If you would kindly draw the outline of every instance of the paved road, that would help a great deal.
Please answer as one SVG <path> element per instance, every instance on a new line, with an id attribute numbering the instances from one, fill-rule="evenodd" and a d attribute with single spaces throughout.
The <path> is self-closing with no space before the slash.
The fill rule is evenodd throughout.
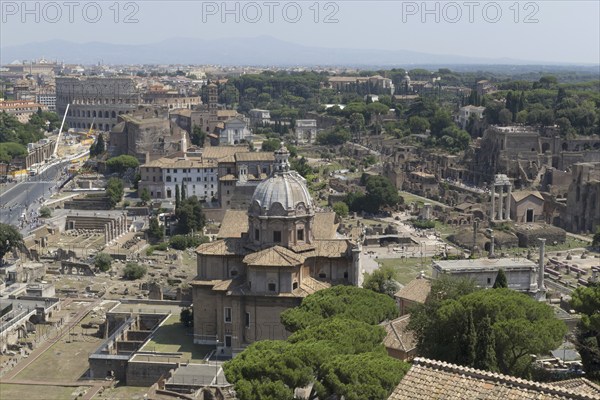
<path id="1" fill-rule="evenodd" d="M 20 219 L 24 212 L 37 212 L 41 204 L 38 200 L 44 197 L 48 198 L 52 192 L 53 188 L 64 181 L 65 176 L 61 177 L 64 169 L 69 163 L 65 161 L 48 167 L 45 171 L 34 177 L 29 177 L 27 181 L 21 182 L 4 191 L 0 195 L 0 222 L 13 225 L 19 227 L 23 233 L 27 233 L 30 228 L 29 224 L 20 225 Z"/>

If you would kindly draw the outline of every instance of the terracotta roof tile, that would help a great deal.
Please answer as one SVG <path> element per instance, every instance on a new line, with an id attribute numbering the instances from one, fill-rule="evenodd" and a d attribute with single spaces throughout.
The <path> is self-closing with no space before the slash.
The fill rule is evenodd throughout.
<path id="1" fill-rule="evenodd" d="M 382 324 L 386 330 L 386 336 L 384 339 L 383 343 L 386 348 L 389 348 L 402 351 L 408 353 L 416 348 L 416 337 L 412 331 L 407 330 L 408 323 L 410 322 L 410 315 L 405 315 L 393 320 L 382 323 Z"/>
<path id="2" fill-rule="evenodd" d="M 418 278 L 411 281 L 397 292 L 394 295 L 394 297 L 403 299 L 419 303 L 424 303 L 431 290 L 431 283 L 428 279 L 422 278 Z"/>
<path id="3" fill-rule="evenodd" d="M 275 266 L 290 267 L 300 265 L 306 260 L 302 255 L 297 254 L 286 248 L 279 246 L 274 246 L 258 252 L 247 255 L 243 260 L 244 263 L 250 266 Z"/>
<path id="4" fill-rule="evenodd" d="M 226 210 L 225 214 L 218 233 L 217 237 L 221 239 L 224 238 L 241 238 L 242 234 L 248 232 L 248 221 L 247 212 L 242 210 Z"/>
<path id="5" fill-rule="evenodd" d="M 505 375 L 423 358 L 414 358 L 413 365 L 389 397 L 388 400 L 469 400 L 474 399 L 497 400 L 594 400 L 599 400 L 600 396 L 578 392 L 552 384 L 536 382 Z"/>

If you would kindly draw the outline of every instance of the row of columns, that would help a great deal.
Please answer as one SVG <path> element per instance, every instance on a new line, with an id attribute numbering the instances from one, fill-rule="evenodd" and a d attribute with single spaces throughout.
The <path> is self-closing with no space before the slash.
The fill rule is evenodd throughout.
<path id="1" fill-rule="evenodd" d="M 496 182 L 492 184 L 491 191 L 491 208 L 490 219 L 499 221 L 506 220 L 510 220 L 510 210 L 511 200 L 512 186 L 510 183 L 502 182 L 498 183 Z M 499 193 L 498 206 L 496 210 L 496 202 L 495 195 L 497 185 L 499 188 Z M 504 203 L 504 187 L 507 186 L 506 203 Z"/>
<path id="2" fill-rule="evenodd" d="M 127 222 L 127 218 L 125 214 L 120 216 L 113 219 L 106 223 L 104 227 L 105 239 L 105 243 L 108 244 L 128 231 Z"/>

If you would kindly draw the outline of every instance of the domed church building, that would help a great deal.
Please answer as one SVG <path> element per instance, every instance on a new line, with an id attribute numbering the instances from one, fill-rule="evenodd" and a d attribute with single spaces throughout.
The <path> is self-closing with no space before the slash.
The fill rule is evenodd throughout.
<path id="1" fill-rule="evenodd" d="M 336 233 L 335 213 L 318 211 L 311 197 L 304 178 L 295 171 L 290 170 L 288 150 L 283 146 L 275 152 L 275 165 L 272 175 L 257 186 L 248 211 L 227 210 L 217 240 L 197 247 L 198 277 L 193 281 L 194 343 L 218 345 L 223 353 L 235 354 L 254 341 L 272 339 L 285 339 L 289 334 L 280 322 L 280 312 L 299 305 L 304 297 L 319 290 L 338 284 L 359 285 L 361 246 Z"/>

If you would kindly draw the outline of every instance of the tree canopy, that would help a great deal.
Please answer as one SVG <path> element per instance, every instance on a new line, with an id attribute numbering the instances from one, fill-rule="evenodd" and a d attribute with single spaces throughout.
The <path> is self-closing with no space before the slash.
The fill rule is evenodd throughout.
<path id="1" fill-rule="evenodd" d="M 583 315 L 578 325 L 576 340 L 577 349 L 581 355 L 586 374 L 594 379 L 600 378 L 600 284 L 593 284 L 587 287 L 579 287 L 572 293 L 571 306 Z"/>
<path id="2" fill-rule="evenodd" d="M 469 366 L 482 368 L 518 376 L 527 376 L 531 363 L 531 354 L 543 354 L 555 348 L 560 344 L 567 329 L 564 323 L 556 318 L 551 307 L 524 294 L 505 288 L 492 290 L 479 290 L 454 299 L 444 300 L 433 307 L 421 306 L 412 311 L 410 327 L 417 332 L 419 353 L 423 356 Z"/>
<path id="3" fill-rule="evenodd" d="M 177 219 L 177 225 L 176 229 L 179 234 L 187 234 L 192 232 L 201 232 L 206 223 L 206 219 L 202 209 L 202 206 L 196 195 L 182 200 L 176 210 L 175 214 Z"/>
<path id="4" fill-rule="evenodd" d="M 227 379 L 235 385 L 236 392 L 241 400 L 284 399 L 294 399 L 294 389 L 313 385 L 309 399 L 323 399 L 343 396 L 348 399 L 386 399 L 408 369 L 408 364 L 389 357 L 381 344 L 386 332 L 378 323 L 387 318 L 391 318 L 397 314 L 393 300 L 387 296 L 363 289 L 345 286 L 337 286 L 317 292 L 305 298 L 300 306 L 282 313 L 282 321 L 286 327 L 291 327 L 294 332 L 286 341 L 257 341 L 224 366 Z M 372 310 L 384 310 L 374 314 Z"/>
<path id="5" fill-rule="evenodd" d="M 128 155 L 119 155 L 121 156 L 114 157 L 107 160 L 106 164 L 109 169 L 114 172 L 122 173 L 126 172 L 129 168 L 137 168 L 139 165 L 139 161 L 135 157 Z"/>
<path id="6" fill-rule="evenodd" d="M 111 267 L 112 263 L 112 258 L 109 254 L 100 252 L 95 256 L 94 263 L 95 267 L 99 270 L 103 272 L 109 271 Z"/>
<path id="7" fill-rule="evenodd" d="M 15 248 L 19 248 L 24 246 L 23 239 L 21 234 L 16 228 L 11 225 L 4 224 L 0 223 L 0 260 L 10 251 Z"/>
<path id="8" fill-rule="evenodd" d="M 124 192 L 124 188 L 123 181 L 117 178 L 110 178 L 107 183 L 106 189 L 106 193 L 109 199 L 110 208 L 114 208 L 118 202 L 120 202 L 123 196 Z"/>

